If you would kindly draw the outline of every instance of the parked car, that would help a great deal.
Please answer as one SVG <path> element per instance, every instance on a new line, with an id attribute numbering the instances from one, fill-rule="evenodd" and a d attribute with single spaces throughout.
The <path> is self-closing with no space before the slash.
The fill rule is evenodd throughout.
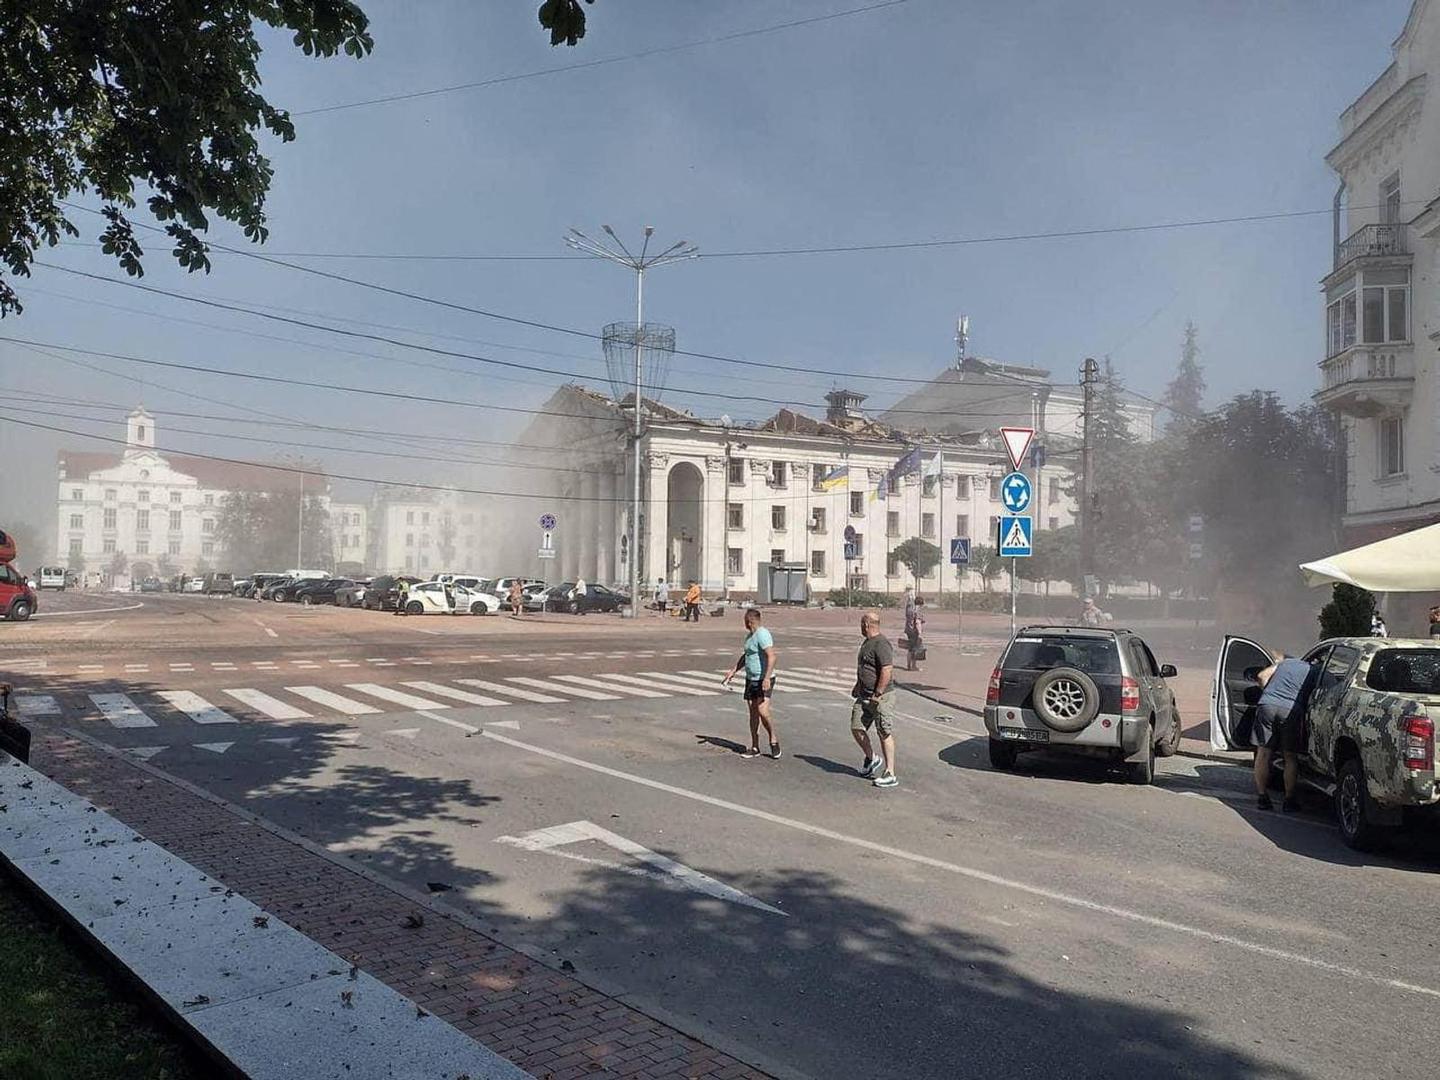
<path id="1" fill-rule="evenodd" d="M 410 588 L 405 610 L 409 614 L 445 613 L 450 614 L 498 614 L 501 608 L 501 600 L 492 594 L 469 589 L 463 586 L 432 581 L 414 585 Z"/>
<path id="2" fill-rule="evenodd" d="M 37 594 L 24 577 L 8 562 L 0 562 L 0 615 L 7 621 L 19 622 L 28 620 L 38 608 Z M 0 533 L 0 539 L 6 534 Z"/>
<path id="3" fill-rule="evenodd" d="M 547 590 L 543 610 L 576 614 L 599 612 L 615 612 L 629 604 L 629 598 L 613 591 L 602 585 L 588 584 L 584 595 L 576 595 L 575 582 L 566 582 L 551 587 Z"/>
<path id="4" fill-rule="evenodd" d="M 1302 719 L 1301 783 L 1333 797 L 1341 838 L 1351 847 L 1363 851 L 1376 846 L 1392 826 L 1440 804 L 1435 738 L 1435 716 L 1440 713 L 1440 644 L 1432 639 L 1332 638 L 1313 647 L 1302 657 L 1315 668 L 1314 683 Z M 1254 705 L 1254 672 L 1273 663 L 1273 653 L 1254 640 L 1227 635 L 1222 643 L 1211 694 L 1210 715 L 1212 745 L 1224 749 L 1250 749 L 1249 729 Z"/>
<path id="5" fill-rule="evenodd" d="M 232 594 L 234 587 L 234 579 L 231 573 L 208 573 L 204 579 L 204 592 L 208 595 L 222 594 L 227 595 Z"/>
<path id="6" fill-rule="evenodd" d="M 542 583 L 526 586 L 522 592 L 522 610 L 529 612 L 544 612 L 548 593 L 548 587 Z M 501 594 L 502 598 L 506 598 L 508 604 L 508 598 Z"/>
<path id="7" fill-rule="evenodd" d="M 206 579 L 202 577 L 184 578 L 183 586 L 181 591 L 185 593 L 202 594 L 206 591 Z"/>
<path id="8" fill-rule="evenodd" d="M 388 611 L 395 610 L 398 597 L 398 585 L 402 580 L 413 586 L 422 583 L 421 579 L 404 575 L 379 575 L 372 579 L 362 598 L 361 606 L 369 610 Z"/>
<path id="9" fill-rule="evenodd" d="M 268 586 L 262 595 L 264 599 L 280 603 L 293 602 L 297 599 L 297 594 L 300 590 L 321 582 L 326 579 L 304 578 L 288 576 Z"/>
<path id="10" fill-rule="evenodd" d="M 267 587 L 285 576 L 271 572 L 258 572 L 236 583 L 235 595 L 250 599 L 255 599 L 256 595 Z"/>
<path id="11" fill-rule="evenodd" d="M 502 577 L 491 583 L 490 591 L 504 598 L 508 598 L 509 591 L 513 583 L 519 580 L 524 591 L 537 586 L 542 590 L 546 587 L 546 583 L 540 579 L 521 577 Z"/>
<path id="12" fill-rule="evenodd" d="M 159 593 L 164 591 L 164 584 L 159 577 L 150 576 L 141 580 L 139 584 L 139 591 L 142 593 Z"/>
<path id="13" fill-rule="evenodd" d="M 1123 762 L 1129 780 L 1145 785 L 1153 780 L 1155 755 L 1168 756 L 1177 752 L 1182 734 L 1179 713 L 1166 680 L 1178 674 L 1171 664 L 1158 664 L 1144 640 L 1129 630 L 1028 625 L 1008 643 L 990 677 L 984 712 L 991 765 L 998 769 L 1013 769 L 1019 752 L 1038 749 L 1059 749 Z"/>
<path id="14" fill-rule="evenodd" d="M 352 579 L 344 578 L 333 578 L 325 580 L 303 583 L 295 587 L 293 599 L 304 606 L 311 606 L 317 604 L 336 604 L 336 593 L 339 589 L 355 585 Z"/>
<path id="15" fill-rule="evenodd" d="M 38 568 L 33 578 L 33 587 L 38 590 L 53 589 L 64 591 L 67 586 L 67 577 L 65 568 L 56 566 L 43 566 Z"/>
<path id="16" fill-rule="evenodd" d="M 334 596 L 334 603 L 340 607 L 347 607 L 362 606 L 366 591 L 370 584 L 370 579 L 351 581 L 337 589 Z"/>

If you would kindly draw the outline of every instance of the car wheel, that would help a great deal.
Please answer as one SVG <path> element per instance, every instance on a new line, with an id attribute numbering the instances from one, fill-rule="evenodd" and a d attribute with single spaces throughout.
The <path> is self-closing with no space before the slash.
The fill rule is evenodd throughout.
<path id="1" fill-rule="evenodd" d="M 1098 713 L 1100 701 L 1099 689 L 1089 675 L 1073 667 L 1060 667 L 1043 672 L 1035 681 L 1032 692 L 1032 707 L 1039 718 L 1052 730 L 1065 733 L 1077 732 L 1088 726 Z"/>
<path id="2" fill-rule="evenodd" d="M 277 603 L 284 603 L 286 599 L 284 592 L 278 592 L 272 595 L 272 600 Z"/>
<path id="3" fill-rule="evenodd" d="M 424 612 L 424 605 L 419 600 L 411 601 L 407 604 L 405 609 L 407 613 L 411 615 L 422 615 Z"/>
<path id="4" fill-rule="evenodd" d="M 1349 758 L 1340 768 L 1335 797 L 1336 816 L 1342 838 L 1346 845 L 1357 851 L 1370 851 L 1378 844 L 1382 829 L 1372 821 L 1368 788 L 1361 759 L 1357 756 Z"/>
<path id="5" fill-rule="evenodd" d="M 1154 726 L 1152 722 L 1146 726 L 1145 737 L 1145 756 L 1140 762 L 1126 762 L 1127 778 L 1131 784 L 1148 785 L 1153 783 L 1156 755 Z"/>
<path id="6" fill-rule="evenodd" d="M 488 605 L 482 601 L 477 601 L 471 604 L 470 612 L 474 615 L 484 615 L 489 613 Z"/>
<path id="7" fill-rule="evenodd" d="M 18 600 L 10 607 L 10 612 L 8 617 L 10 621 L 26 621 L 30 618 L 32 611 L 29 601 L 25 600 Z"/>
<path id="8" fill-rule="evenodd" d="M 1010 770 L 1014 768 L 1018 757 L 1017 747 L 1013 744 L 1000 739 L 992 738 L 988 739 L 989 759 L 992 767 L 1001 770 Z"/>
<path id="9" fill-rule="evenodd" d="M 313 598 L 307 594 L 301 597 L 301 602 L 302 606 L 313 606 L 314 602 Z"/>
<path id="10" fill-rule="evenodd" d="M 572 600 L 569 605 L 569 613 L 576 615 L 583 614 L 582 608 L 578 600 Z"/>
<path id="11" fill-rule="evenodd" d="M 1182 731 L 1180 719 L 1178 713 L 1174 715 L 1171 733 L 1157 748 L 1157 754 L 1162 757 L 1169 757 L 1175 755 L 1178 751 L 1182 736 Z"/>

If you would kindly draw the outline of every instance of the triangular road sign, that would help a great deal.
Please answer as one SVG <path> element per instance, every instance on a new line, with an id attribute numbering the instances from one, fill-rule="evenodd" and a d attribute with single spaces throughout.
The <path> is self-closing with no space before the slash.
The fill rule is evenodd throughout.
<path id="1" fill-rule="evenodd" d="M 1013 469 L 1020 469 L 1035 433 L 1033 428 L 1007 427 L 1001 427 L 999 430 Z"/>
<path id="2" fill-rule="evenodd" d="M 1023 548 L 1028 547 L 1028 540 L 1018 519 L 1012 522 L 1009 532 L 1002 541 L 1001 546 L 1005 548 Z"/>

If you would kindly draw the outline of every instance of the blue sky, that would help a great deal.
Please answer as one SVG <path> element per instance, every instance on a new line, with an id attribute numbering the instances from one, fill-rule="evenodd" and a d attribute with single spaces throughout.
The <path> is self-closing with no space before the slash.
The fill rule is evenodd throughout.
<path id="1" fill-rule="evenodd" d="M 269 204 L 272 251 L 564 255 L 563 232 L 610 222 L 627 241 L 645 224 L 708 252 L 1004 235 L 1328 208 L 1336 185 L 1322 158 L 1335 141 L 1337 115 L 1386 65 L 1409 0 L 1232 0 L 1006 4 L 913 0 L 896 7 L 794 30 L 464 92 L 297 118 L 298 141 L 272 149 L 276 178 Z M 1197 322 L 1212 402 L 1259 385 L 1298 403 L 1312 391 L 1321 350 L 1318 280 L 1329 264 L 1330 222 L 1324 214 L 1285 221 L 886 253 L 697 260 L 657 272 L 649 283 L 647 317 L 675 325 L 681 348 L 817 369 L 926 378 L 951 361 L 954 317 L 971 315 L 973 353 L 1050 368 L 1067 382 L 1083 356 L 1110 354 L 1132 389 L 1158 396 L 1172 372 L 1186 319 Z M 301 109 L 602 58 L 858 6 L 860 0 L 597 0 L 580 47 L 552 49 L 535 21 L 536 0 L 366 0 L 377 48 L 365 61 L 306 59 L 281 35 L 266 35 L 265 92 L 276 104 Z M 467 377 L 144 316 L 138 311 L 443 364 L 464 363 L 341 341 L 37 268 L 23 316 L 5 320 L 0 333 L 163 359 L 501 404 L 538 406 L 559 378 L 509 372 Z M 274 448 L 166 432 L 165 410 L 220 411 L 171 392 L 178 389 L 239 407 L 357 427 L 385 424 L 504 440 L 523 418 L 447 406 L 399 406 L 337 393 L 282 391 L 213 376 L 158 374 L 106 360 L 102 366 L 164 383 L 166 391 L 54 362 L 0 342 L 0 386 L 129 404 L 143 397 L 173 447 L 270 459 Z M 158 245 L 148 254 L 146 285 L 413 328 L 435 344 L 574 371 L 603 386 L 598 343 L 424 306 L 219 253 L 209 277 L 185 276 Z M 620 269 L 592 261 L 451 262 L 305 260 L 308 264 L 485 309 L 588 330 L 632 315 L 634 285 Z M 54 448 L 77 441 L 0 427 L 0 499 L 37 523 L 50 523 Z M 815 403 L 834 380 L 675 358 L 672 384 Z M 325 453 L 332 467 L 400 480 L 422 476 L 426 467 Z M 120 276 L 94 248 L 67 246 L 45 260 Z M 774 407 L 670 396 L 704 414 L 761 415 Z M 881 408 L 906 388 L 858 380 Z M 76 218 L 93 241 L 95 218 Z"/>

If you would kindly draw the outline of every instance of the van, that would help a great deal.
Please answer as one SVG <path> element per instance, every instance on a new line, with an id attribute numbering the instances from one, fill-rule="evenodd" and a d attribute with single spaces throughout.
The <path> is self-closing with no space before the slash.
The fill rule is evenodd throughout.
<path id="1" fill-rule="evenodd" d="M 230 595 L 234 589 L 234 582 L 233 575 L 229 573 L 209 573 L 204 580 L 204 591 L 207 595 L 216 594 Z"/>
<path id="2" fill-rule="evenodd" d="M 65 568 L 56 566 L 42 566 L 36 571 L 35 580 L 35 588 L 42 590 L 49 588 L 64 591 L 67 585 L 67 577 Z"/>

